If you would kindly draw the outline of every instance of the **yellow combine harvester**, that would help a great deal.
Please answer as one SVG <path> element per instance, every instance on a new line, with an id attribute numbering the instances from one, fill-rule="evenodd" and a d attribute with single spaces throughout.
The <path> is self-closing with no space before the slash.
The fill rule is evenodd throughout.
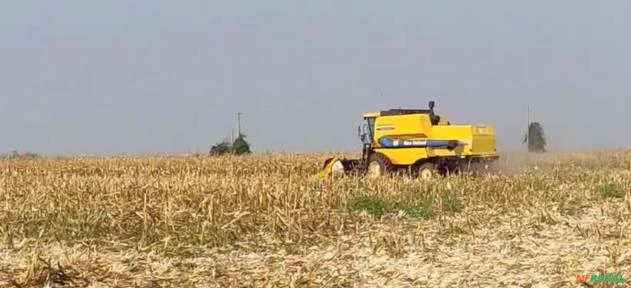
<path id="1" fill-rule="evenodd" d="M 429 101 L 429 109 L 393 109 L 363 114 L 365 122 L 363 129 L 359 128 L 359 136 L 363 144 L 362 155 L 361 159 L 346 159 L 335 157 L 327 159 L 319 176 L 337 176 L 355 173 L 360 174 L 366 174 L 370 177 L 377 177 L 402 171 L 406 171 L 413 176 L 427 178 L 459 171 L 466 167 L 483 166 L 500 158 L 496 153 L 496 137 L 494 128 L 490 126 L 474 125 L 452 125 L 447 118 L 434 114 L 434 101 Z"/>

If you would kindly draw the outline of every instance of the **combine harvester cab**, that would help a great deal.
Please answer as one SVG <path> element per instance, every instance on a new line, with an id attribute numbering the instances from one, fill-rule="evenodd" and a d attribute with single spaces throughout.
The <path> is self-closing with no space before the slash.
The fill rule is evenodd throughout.
<path id="1" fill-rule="evenodd" d="M 444 175 L 472 168 L 476 169 L 498 159 L 496 148 L 496 135 L 495 130 L 492 126 L 480 125 L 452 125 L 448 119 L 434 114 L 434 102 L 430 100 L 429 109 L 393 109 L 364 114 L 365 124 L 359 134 L 363 144 L 362 157 L 358 159 L 349 159 L 334 157 L 326 160 L 323 168 L 318 175 L 322 177 L 327 176 L 338 176 L 351 174 L 365 174 L 371 177 L 376 177 L 401 172 L 424 178 L 431 178 L 437 175 Z"/>

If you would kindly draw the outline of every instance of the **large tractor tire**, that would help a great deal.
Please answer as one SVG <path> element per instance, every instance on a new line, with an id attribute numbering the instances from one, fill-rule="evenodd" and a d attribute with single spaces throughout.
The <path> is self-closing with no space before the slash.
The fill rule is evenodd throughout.
<path id="1" fill-rule="evenodd" d="M 384 176 L 390 176 L 393 171 L 394 171 L 394 167 L 390 160 L 384 155 L 380 153 L 373 153 L 369 156 L 367 169 L 366 173 L 369 178 L 376 178 Z"/>
<path id="2" fill-rule="evenodd" d="M 440 175 L 439 171 L 436 164 L 431 162 L 426 162 L 416 166 L 416 173 L 420 179 L 433 179 Z"/>

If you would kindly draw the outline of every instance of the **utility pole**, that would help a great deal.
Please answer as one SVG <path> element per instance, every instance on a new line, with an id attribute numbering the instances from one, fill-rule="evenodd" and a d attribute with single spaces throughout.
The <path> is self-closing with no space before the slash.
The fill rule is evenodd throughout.
<path id="1" fill-rule="evenodd" d="M 528 104 L 527 113 L 527 124 L 525 138 L 525 148 L 528 153 L 530 145 L 529 144 L 530 139 L 529 137 L 530 127 L 531 119 L 530 121 L 531 115 L 530 117 L 531 111 L 530 104 Z"/>
<path id="2" fill-rule="evenodd" d="M 237 130 L 238 136 L 236 137 L 240 137 L 241 135 L 241 115 L 243 114 L 242 112 L 238 112 L 237 115 Z"/>
<path id="3" fill-rule="evenodd" d="M 526 144 L 528 143 L 529 139 L 529 134 L 530 118 L 530 104 L 528 104 L 527 113 L 527 119 L 526 140 Z"/>
<path id="4" fill-rule="evenodd" d="M 530 116 L 531 112 L 530 105 L 528 105 L 528 113 L 527 111 L 528 115 L 528 121 L 527 119 L 528 123 L 528 127 L 530 124 Z"/>

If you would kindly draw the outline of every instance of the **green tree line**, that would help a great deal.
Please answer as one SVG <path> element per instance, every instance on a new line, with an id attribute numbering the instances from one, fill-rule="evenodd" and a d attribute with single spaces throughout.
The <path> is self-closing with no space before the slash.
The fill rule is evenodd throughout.
<path id="1" fill-rule="evenodd" d="M 212 156 L 217 156 L 227 154 L 239 155 L 250 154 L 251 152 L 250 148 L 250 144 L 245 140 L 246 137 L 242 132 L 232 143 L 228 142 L 224 142 L 218 143 L 212 146 L 209 153 Z"/>

